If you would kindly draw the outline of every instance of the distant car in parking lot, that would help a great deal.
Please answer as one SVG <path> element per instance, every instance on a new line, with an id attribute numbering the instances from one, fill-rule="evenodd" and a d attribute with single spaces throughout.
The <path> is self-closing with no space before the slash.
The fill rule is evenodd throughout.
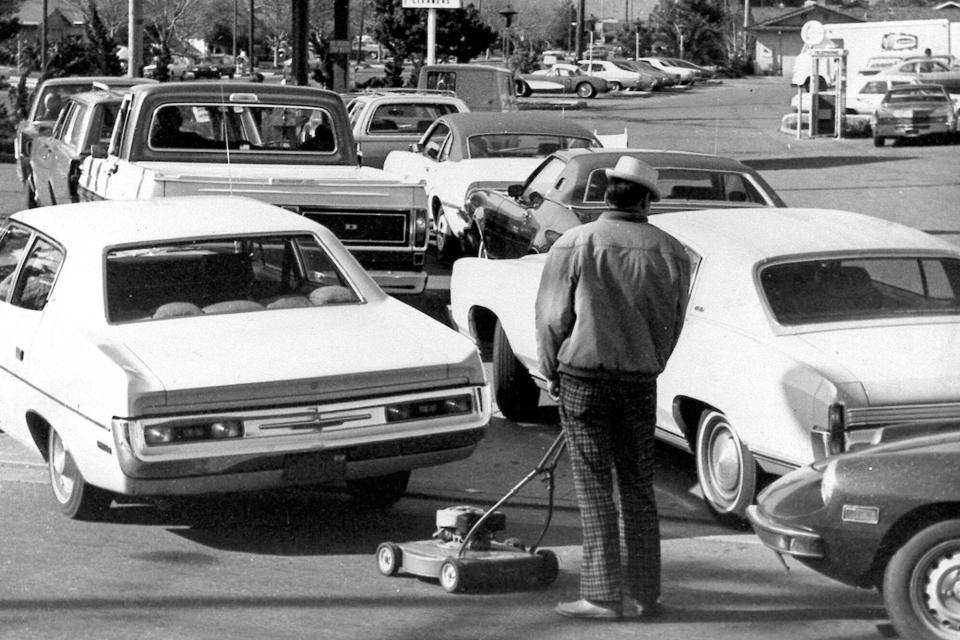
<path id="1" fill-rule="evenodd" d="M 748 517 L 760 540 L 777 553 L 792 557 L 815 570 L 850 586 L 879 589 L 899 638 L 914 640 L 955 640 L 960 637 L 960 424 L 935 422 L 930 424 L 902 424 L 885 429 L 883 446 L 825 459 L 794 471 L 767 487 L 758 497 L 758 504 L 748 508 Z"/>
<path id="2" fill-rule="evenodd" d="M 873 115 L 879 107 L 886 93 L 892 88 L 900 86 L 921 84 L 918 79 L 908 76 L 879 76 L 867 80 L 850 99 L 847 104 L 848 112 L 864 115 Z"/>
<path id="3" fill-rule="evenodd" d="M 941 84 L 949 93 L 960 93 L 960 68 L 952 67 L 942 60 L 931 58 L 910 58 L 902 62 L 891 65 L 882 70 L 879 75 L 897 75 L 902 76 L 907 75 L 915 77 L 925 84 Z"/>
<path id="4" fill-rule="evenodd" d="M 200 64 L 209 69 L 210 77 L 225 77 L 233 79 L 237 71 L 236 61 L 233 56 L 226 54 L 212 54 L 201 59 Z"/>
<path id="5" fill-rule="evenodd" d="M 602 78 L 585 74 L 577 65 L 562 63 L 557 63 L 548 68 L 517 76 L 517 95 L 525 97 L 535 93 L 558 93 L 575 94 L 582 98 L 593 98 L 598 94 L 608 91 L 609 86 L 606 80 Z"/>
<path id="6" fill-rule="evenodd" d="M 674 75 L 678 77 L 679 84 L 684 85 L 690 85 L 694 84 L 699 76 L 697 71 L 687 66 L 679 66 L 666 58 L 653 56 L 654 57 L 642 57 L 638 59 L 647 62 L 653 66 Z"/>
<path id="7" fill-rule="evenodd" d="M 943 86 L 934 84 L 896 86 L 888 90 L 871 119 L 871 128 L 875 146 L 883 146 L 886 139 L 915 138 L 938 136 L 951 136 L 958 131 L 958 119 L 956 105 Z"/>
<path id="8" fill-rule="evenodd" d="M 581 60 L 579 66 L 584 73 L 602 78 L 606 81 L 610 91 L 633 90 L 640 89 L 641 78 L 637 71 L 621 63 L 611 60 L 599 59 Z"/>

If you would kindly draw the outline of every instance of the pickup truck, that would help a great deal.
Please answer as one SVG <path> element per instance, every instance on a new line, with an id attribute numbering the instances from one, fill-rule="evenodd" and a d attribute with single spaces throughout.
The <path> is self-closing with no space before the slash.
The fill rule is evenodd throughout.
<path id="1" fill-rule="evenodd" d="M 418 181 L 388 174 L 379 169 L 360 166 L 344 103 L 336 93 L 309 87 L 231 82 L 174 82 L 136 87 L 124 96 L 108 146 L 94 145 L 82 164 L 77 189 L 80 200 L 144 199 L 180 195 L 244 195 L 290 209 L 326 226 L 338 237 L 383 289 L 391 293 L 421 293 L 426 286 L 426 274 L 423 268 L 429 229 L 423 189 Z"/>

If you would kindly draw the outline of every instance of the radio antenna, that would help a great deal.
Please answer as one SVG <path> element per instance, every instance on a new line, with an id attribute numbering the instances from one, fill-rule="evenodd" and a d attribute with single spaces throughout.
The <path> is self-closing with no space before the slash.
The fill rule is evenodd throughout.
<path id="1" fill-rule="evenodd" d="M 229 130 L 227 125 L 228 111 L 228 107 L 224 92 L 222 82 L 219 87 L 221 96 L 221 103 L 220 107 L 221 113 L 220 121 L 221 135 L 225 148 L 227 166 L 228 194 L 233 197 L 233 182 L 231 156 L 229 140 Z"/>

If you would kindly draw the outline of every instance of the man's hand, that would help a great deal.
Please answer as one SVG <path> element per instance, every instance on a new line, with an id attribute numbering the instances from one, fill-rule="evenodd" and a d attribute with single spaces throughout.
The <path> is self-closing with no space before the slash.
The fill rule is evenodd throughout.
<path id="1" fill-rule="evenodd" d="M 560 398 L 560 386 L 558 380 L 550 380 L 548 384 L 548 394 L 551 399 L 556 402 L 559 402 Z"/>

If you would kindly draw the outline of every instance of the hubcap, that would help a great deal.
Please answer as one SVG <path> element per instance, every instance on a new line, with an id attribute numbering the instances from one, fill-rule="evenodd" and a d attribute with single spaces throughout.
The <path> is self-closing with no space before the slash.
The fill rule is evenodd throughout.
<path id="1" fill-rule="evenodd" d="M 456 583 L 458 575 L 458 571 L 455 565 L 451 564 L 446 564 L 442 567 L 441 574 L 441 580 L 445 586 L 450 587 Z"/>
<path id="2" fill-rule="evenodd" d="M 737 442 L 729 431 L 721 428 L 713 437 L 710 449 L 710 468 L 715 487 L 725 499 L 733 499 L 740 485 L 741 467 L 742 463 Z"/>
<path id="3" fill-rule="evenodd" d="M 955 632 L 960 631 L 960 545 L 955 541 L 950 541 L 935 548 L 927 556 L 929 561 L 917 568 L 923 591 L 921 604 L 931 624 L 936 628 Z"/>
<path id="4" fill-rule="evenodd" d="M 77 471 L 70 454 L 65 448 L 61 439 L 55 435 L 53 439 L 53 445 L 51 455 L 51 478 L 54 491 L 60 501 L 65 503 L 73 493 L 75 485 L 75 479 Z"/>
<path id="5" fill-rule="evenodd" d="M 381 569 L 388 570 L 392 568 L 394 563 L 394 559 L 392 550 L 388 547 L 385 547 L 380 550 L 379 558 L 379 562 Z"/>

